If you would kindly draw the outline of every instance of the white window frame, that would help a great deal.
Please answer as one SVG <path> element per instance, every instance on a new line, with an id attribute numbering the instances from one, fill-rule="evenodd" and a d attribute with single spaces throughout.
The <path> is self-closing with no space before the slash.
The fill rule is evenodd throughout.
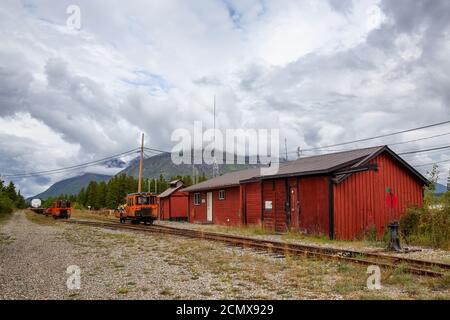
<path id="1" fill-rule="evenodd" d="M 219 190 L 218 197 L 219 200 L 225 200 L 225 190 Z M 222 198 L 221 196 L 222 193 Z"/>
<path id="2" fill-rule="evenodd" d="M 198 206 L 201 205 L 201 193 L 194 193 L 194 205 Z"/>

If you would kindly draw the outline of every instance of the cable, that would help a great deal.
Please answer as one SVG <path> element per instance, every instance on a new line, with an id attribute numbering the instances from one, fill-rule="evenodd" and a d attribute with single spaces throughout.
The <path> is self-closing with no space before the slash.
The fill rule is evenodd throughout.
<path id="1" fill-rule="evenodd" d="M 167 153 L 171 154 L 172 152 L 167 151 L 153 148 L 144 147 L 145 150 L 156 152 L 163 153 Z"/>
<path id="2" fill-rule="evenodd" d="M 450 135 L 450 132 L 446 132 L 448 133 L 439 134 L 422 138 L 415 139 L 396 143 L 389 143 L 386 145 L 390 146 L 393 146 L 405 144 L 413 142 L 421 141 L 443 136 Z M 301 150 L 302 152 L 305 151 L 315 151 L 334 152 L 349 151 L 352 149 L 343 150 L 345 149 L 340 149 L 336 150 Z M 290 154 L 297 153 L 299 152 L 297 151 L 291 151 Z"/>
<path id="3" fill-rule="evenodd" d="M 302 152 L 307 151 L 311 151 L 332 147 L 346 145 L 354 143 L 367 141 L 376 139 L 395 135 L 410 132 L 428 128 L 439 126 L 450 123 L 450 120 L 449 120 L 437 123 L 423 126 L 409 129 L 395 132 L 387 134 L 380 135 L 372 137 L 366 138 L 350 141 L 339 143 L 331 145 L 314 147 L 315 148 L 303 149 L 301 150 Z M 295 153 L 297 152 L 296 150 Z"/>
<path id="4" fill-rule="evenodd" d="M 450 159 L 449 159 L 447 160 L 446 160 L 434 162 L 429 163 L 425 164 L 417 165 L 413 165 L 413 167 L 417 167 L 415 168 L 422 167 L 432 165 L 442 163 L 450 162 Z"/>
<path id="5" fill-rule="evenodd" d="M 44 174 L 48 174 L 61 173 L 66 171 L 70 171 L 74 169 L 77 169 L 90 166 L 109 160 L 113 159 L 117 157 L 129 154 L 136 152 L 139 149 L 137 148 L 121 153 L 104 158 L 81 164 L 57 169 L 43 171 L 26 173 L 20 174 L 8 174 L 2 175 L 2 177 L 11 178 L 19 178 L 23 177 L 36 176 Z"/>
<path id="6" fill-rule="evenodd" d="M 432 151 L 446 149 L 450 148 L 450 145 L 446 146 L 445 146 L 433 148 L 420 150 L 411 151 L 400 153 L 397 154 L 399 155 L 405 155 L 419 153 L 427 152 Z"/>

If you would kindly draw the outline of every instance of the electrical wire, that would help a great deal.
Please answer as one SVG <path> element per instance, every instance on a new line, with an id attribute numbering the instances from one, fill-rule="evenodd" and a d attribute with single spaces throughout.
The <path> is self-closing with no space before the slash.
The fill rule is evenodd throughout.
<path id="1" fill-rule="evenodd" d="M 414 128 L 409 129 L 390 133 L 376 136 L 344 142 L 325 146 L 319 146 L 311 148 L 301 150 L 302 152 L 307 151 L 313 151 L 327 148 L 346 145 L 355 143 L 360 142 L 368 141 L 381 138 L 386 137 L 392 136 L 404 133 L 411 132 L 415 131 L 429 128 L 444 125 L 450 123 L 450 120 L 449 120 L 441 122 L 432 124 Z M 289 153 L 295 153 L 298 151 L 293 151 Z"/>
<path id="2" fill-rule="evenodd" d="M 428 166 L 436 164 L 445 163 L 450 162 L 450 159 L 446 160 L 444 160 L 440 161 L 432 162 L 425 164 L 415 165 L 411 165 L 416 168 Z"/>
<path id="3" fill-rule="evenodd" d="M 131 150 L 93 161 L 88 162 L 72 166 L 56 169 L 43 171 L 33 172 L 18 174 L 3 174 L 2 177 L 9 178 L 22 178 L 36 176 L 51 174 L 62 173 L 68 171 L 70 171 L 87 167 L 99 164 L 106 161 L 122 156 L 137 152 L 139 148 L 136 148 Z"/>
<path id="4" fill-rule="evenodd" d="M 388 143 L 387 145 L 391 147 L 394 146 L 401 145 L 409 143 L 421 141 L 439 137 L 450 135 L 450 132 L 445 132 L 447 133 L 439 134 L 422 138 L 415 139 L 394 143 Z M 354 150 L 355 149 L 336 149 L 332 150 L 326 149 L 328 150 L 322 150 L 318 149 L 316 150 L 300 150 L 301 152 L 305 151 L 310 152 L 338 152 Z M 298 153 L 298 151 L 290 151 L 289 154 Z"/>
<path id="5" fill-rule="evenodd" d="M 446 146 L 444 146 L 432 148 L 419 150 L 410 151 L 406 152 L 398 153 L 398 155 L 406 155 L 420 153 L 428 152 L 433 151 L 439 150 L 446 149 L 450 148 L 450 145 Z"/>

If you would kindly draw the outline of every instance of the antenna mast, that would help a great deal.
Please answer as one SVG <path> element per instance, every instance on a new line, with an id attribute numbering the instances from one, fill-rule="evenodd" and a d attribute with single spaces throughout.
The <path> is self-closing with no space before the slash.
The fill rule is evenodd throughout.
<path id="1" fill-rule="evenodd" d="M 143 163 L 144 145 L 144 133 L 142 133 L 141 140 L 140 157 L 139 172 L 138 189 L 138 193 L 141 193 L 142 183 L 142 173 Z"/>
<path id="2" fill-rule="evenodd" d="M 447 191 L 450 191 L 450 169 L 449 171 L 449 175 L 447 181 Z"/>
<path id="3" fill-rule="evenodd" d="M 213 157 L 213 177 L 215 177 L 219 175 L 219 168 L 217 163 L 216 154 L 216 149 L 215 151 L 216 143 L 216 97 L 214 94 L 214 108 L 213 112 L 214 122 L 214 138 Z"/>
<path id="4" fill-rule="evenodd" d="M 288 161 L 288 157 L 287 146 L 287 139 L 285 136 L 285 157 L 286 161 Z"/>

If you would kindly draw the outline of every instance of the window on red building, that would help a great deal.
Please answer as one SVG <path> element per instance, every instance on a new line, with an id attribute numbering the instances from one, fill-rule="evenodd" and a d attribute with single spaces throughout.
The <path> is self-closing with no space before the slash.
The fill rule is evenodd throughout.
<path id="1" fill-rule="evenodd" d="M 201 204 L 201 200 L 200 193 L 194 193 L 194 205 L 199 205 Z"/>

